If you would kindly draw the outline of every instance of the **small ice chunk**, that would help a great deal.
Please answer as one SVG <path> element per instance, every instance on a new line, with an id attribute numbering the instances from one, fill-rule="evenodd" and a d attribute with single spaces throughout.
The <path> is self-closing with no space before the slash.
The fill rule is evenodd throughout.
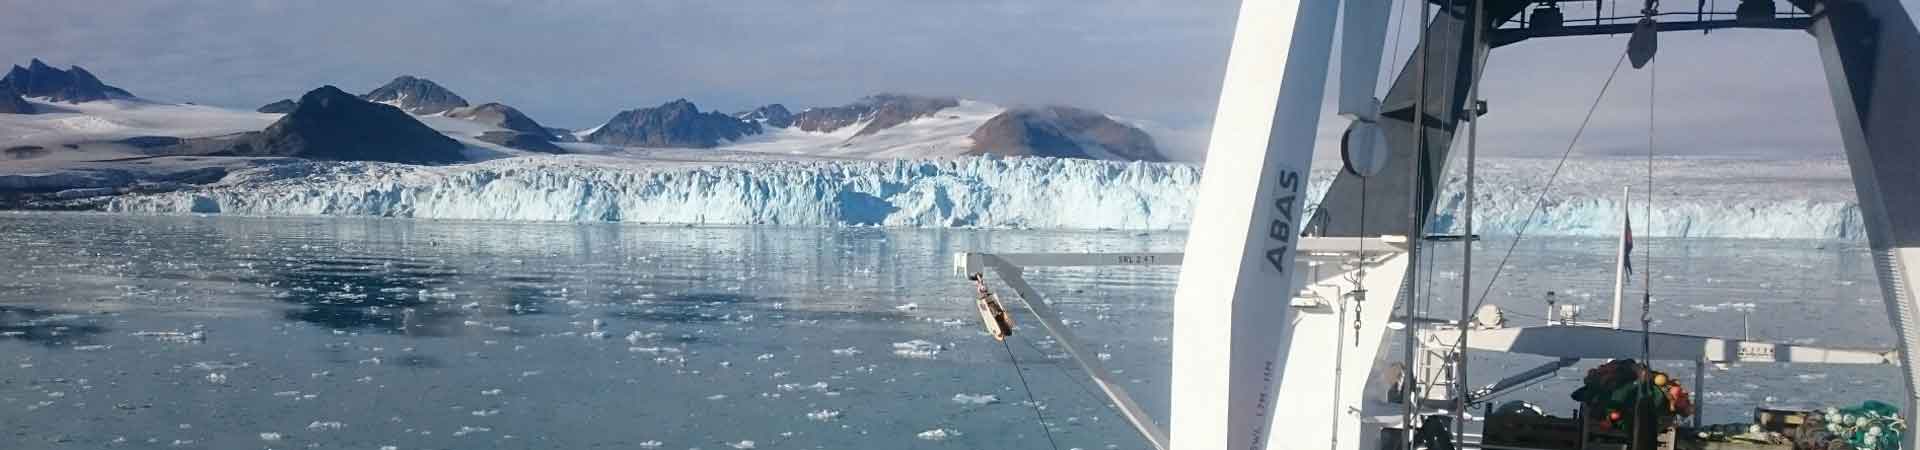
<path id="1" fill-rule="evenodd" d="M 843 349 L 834 349 L 830 351 L 835 355 L 842 356 L 852 356 L 864 353 L 856 347 L 848 347 Z"/>
<path id="2" fill-rule="evenodd" d="M 821 421 L 830 421 L 839 418 L 842 412 L 834 410 L 822 409 L 820 410 L 811 412 L 806 415 L 810 420 Z"/>
<path id="3" fill-rule="evenodd" d="M 991 404 L 999 402 L 997 396 L 992 394 L 967 394 L 963 393 L 954 395 L 952 399 L 955 403 L 974 405 L 982 405 Z"/>
<path id="4" fill-rule="evenodd" d="M 73 346 L 73 350 L 78 351 L 97 351 L 109 349 L 111 348 L 111 345 L 81 345 L 77 346 Z"/>
<path id="5" fill-rule="evenodd" d="M 639 442 L 638 446 L 644 448 L 657 448 L 663 446 L 664 444 L 663 442 L 656 440 L 648 440 L 648 441 Z"/>
<path id="6" fill-rule="evenodd" d="M 894 353 L 899 356 L 918 359 L 934 359 L 940 352 L 944 350 L 943 346 L 924 340 L 916 339 L 910 341 L 893 343 Z"/>
<path id="7" fill-rule="evenodd" d="M 470 414 L 477 417 L 488 417 L 497 415 L 501 412 L 497 409 L 483 409 L 479 410 L 473 410 Z"/>
<path id="8" fill-rule="evenodd" d="M 912 311 L 918 309 L 919 305 L 916 303 L 909 303 L 897 306 L 896 305 L 895 309 L 901 311 Z"/>
<path id="9" fill-rule="evenodd" d="M 260 439 L 266 441 L 279 441 L 283 438 L 282 434 L 275 432 L 263 432 L 258 434 Z"/>
<path id="10" fill-rule="evenodd" d="M 209 383 L 216 384 L 226 384 L 228 380 L 227 376 L 224 374 L 216 372 L 211 372 L 205 377 Z"/>
<path id="11" fill-rule="evenodd" d="M 495 388 L 497 389 L 492 389 L 480 391 L 480 394 L 484 396 L 497 396 L 503 393 L 501 389 Z"/>
<path id="12" fill-rule="evenodd" d="M 310 431 L 339 430 L 345 427 L 344 423 L 337 421 L 313 421 L 306 427 Z"/>
<path id="13" fill-rule="evenodd" d="M 1096 354 L 1097 358 L 1101 361 L 1106 361 L 1111 360 L 1112 356 L 1110 353 L 1102 352 Z"/>
<path id="14" fill-rule="evenodd" d="M 459 430 L 454 432 L 452 435 L 456 437 L 465 436 L 465 435 L 483 432 L 488 432 L 493 431 L 487 427 L 480 427 L 462 426 Z"/>
<path id="15" fill-rule="evenodd" d="M 936 429 L 925 431 L 917 434 L 917 437 L 924 440 L 938 441 L 962 435 L 958 431 L 944 428 L 936 428 Z"/>
<path id="16" fill-rule="evenodd" d="M 761 361 L 766 361 L 774 359 L 776 356 L 770 353 L 765 354 L 757 355 L 756 360 Z"/>
<path id="17" fill-rule="evenodd" d="M 727 444 L 736 449 L 744 450 L 749 449 L 755 448 L 755 442 L 751 440 L 743 440 L 738 442 Z"/>
<path id="18" fill-rule="evenodd" d="M 723 394 L 716 394 L 706 397 L 707 400 L 715 401 L 724 399 L 728 397 Z"/>

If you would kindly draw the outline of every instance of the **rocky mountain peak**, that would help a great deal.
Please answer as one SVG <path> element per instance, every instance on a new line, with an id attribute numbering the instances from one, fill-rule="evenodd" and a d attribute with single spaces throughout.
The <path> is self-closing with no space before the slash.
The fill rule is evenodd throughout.
<path id="1" fill-rule="evenodd" d="M 383 161 L 415 164 L 456 162 L 464 159 L 461 151 L 465 146 L 435 131 L 396 107 L 367 101 L 332 86 L 322 86 L 303 95 L 290 112 L 267 128 L 234 146 L 228 153 L 255 156 L 291 156 L 328 160 Z"/>
<path id="2" fill-rule="evenodd" d="M 132 94 L 122 89 L 105 84 L 97 76 L 78 66 L 71 66 L 69 70 L 59 70 L 34 57 L 25 69 L 14 65 L 4 78 L 0 78 L 0 90 L 10 90 L 21 96 L 45 98 L 51 101 L 75 103 L 100 100 L 133 98 Z"/>
<path id="3" fill-rule="evenodd" d="M 922 117 L 930 116 L 940 110 L 959 106 L 958 99 L 950 97 L 930 97 L 890 93 L 882 93 L 863 98 L 851 104 L 833 107 L 810 108 L 794 115 L 793 124 L 803 131 L 816 132 L 832 132 L 844 127 L 864 122 L 865 126 L 855 133 L 855 137 L 868 135 Z"/>
<path id="4" fill-rule="evenodd" d="M 409 75 L 401 75 L 388 83 L 362 96 L 365 100 L 393 105 L 413 114 L 439 114 L 455 108 L 470 106 L 467 101 L 451 91 L 430 80 Z"/>
<path id="5" fill-rule="evenodd" d="M 970 154 L 993 154 L 1027 156 L 1152 161 L 1167 161 L 1166 157 L 1160 153 L 1151 137 L 1139 128 L 1116 121 L 1104 114 L 1084 109 L 1062 106 L 1012 108 L 990 119 L 971 134 L 973 145 Z"/>
<path id="6" fill-rule="evenodd" d="M 791 125 L 793 121 L 793 114 L 784 105 L 776 103 L 760 107 L 753 110 L 737 113 L 735 117 L 745 120 L 758 122 L 768 126 L 780 128 L 785 128 Z"/>
<path id="7" fill-rule="evenodd" d="M 710 148 L 717 146 L 724 140 L 730 141 L 763 132 L 759 124 L 716 112 L 702 112 L 691 102 L 684 99 L 677 99 L 655 107 L 622 111 L 584 139 L 589 142 L 613 145 L 648 147 L 677 147 Z"/>

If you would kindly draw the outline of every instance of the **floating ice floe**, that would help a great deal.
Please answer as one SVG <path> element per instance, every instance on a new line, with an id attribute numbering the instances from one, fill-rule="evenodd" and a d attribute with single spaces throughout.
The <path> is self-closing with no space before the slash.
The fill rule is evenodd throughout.
<path id="1" fill-rule="evenodd" d="M 464 436 L 470 434 L 492 431 L 491 428 L 483 427 L 461 426 L 459 430 L 454 432 L 452 435 L 456 437 Z"/>
<path id="2" fill-rule="evenodd" d="M 663 442 L 656 440 L 648 440 L 648 441 L 639 442 L 638 446 L 644 448 L 657 448 L 663 446 L 664 444 Z"/>
<path id="3" fill-rule="evenodd" d="M 742 450 L 751 449 L 755 448 L 755 442 L 751 440 L 744 440 L 737 442 L 727 444 L 731 447 Z"/>
<path id="4" fill-rule="evenodd" d="M 897 306 L 896 305 L 895 309 L 901 311 L 912 311 L 918 309 L 919 305 L 916 303 L 909 303 Z"/>
<path id="5" fill-rule="evenodd" d="M 811 412 L 806 415 L 810 420 L 821 421 L 830 421 L 839 418 L 842 412 L 834 410 L 822 409 L 820 410 Z"/>
<path id="6" fill-rule="evenodd" d="M 940 352 L 944 350 L 944 346 L 923 340 L 916 339 L 910 341 L 893 343 L 894 351 L 896 355 L 909 358 L 926 359 L 934 359 Z"/>
<path id="7" fill-rule="evenodd" d="M 955 403 L 975 405 L 982 405 L 1000 402 L 997 396 L 992 394 L 967 394 L 963 393 L 954 395 L 952 399 Z"/>
<path id="8" fill-rule="evenodd" d="M 279 433 L 273 432 L 263 432 L 258 434 L 260 439 L 266 441 L 279 441 L 283 439 L 283 435 Z"/>
<path id="9" fill-rule="evenodd" d="M 917 437 L 924 440 L 938 441 L 960 436 L 962 434 L 955 430 L 940 428 L 921 432 L 917 434 Z"/>
<path id="10" fill-rule="evenodd" d="M 856 347 L 848 347 L 843 349 L 834 349 L 830 351 L 835 355 L 842 356 L 852 356 L 864 353 Z"/>
<path id="11" fill-rule="evenodd" d="M 310 431 L 339 430 L 345 427 L 344 423 L 337 421 L 312 421 L 306 428 Z"/>

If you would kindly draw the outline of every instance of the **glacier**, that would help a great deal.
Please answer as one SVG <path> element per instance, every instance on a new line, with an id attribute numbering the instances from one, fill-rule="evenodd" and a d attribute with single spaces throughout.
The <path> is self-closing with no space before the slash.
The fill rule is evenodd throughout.
<path id="1" fill-rule="evenodd" d="M 509 158 L 465 165 L 433 167 L 361 162 L 297 162 L 235 171 L 219 182 L 193 190 L 116 197 L 104 204 L 107 211 L 139 213 L 211 213 L 270 216 L 368 216 L 443 219 L 539 221 L 602 221 L 660 224 L 929 227 L 1060 229 L 1184 230 L 1191 220 L 1201 171 L 1189 164 L 994 157 L 911 160 L 640 161 L 565 155 Z M 1777 238 L 1864 240 L 1864 230 L 1843 161 L 1661 161 L 1650 220 L 1644 211 L 1645 161 L 1576 160 L 1546 194 L 1542 209 L 1532 212 L 1554 160 L 1506 159 L 1479 163 L 1476 228 L 1483 235 L 1515 235 L 1615 236 L 1623 215 L 1633 215 L 1637 235 L 1660 237 Z M 1430 232 L 1457 232 L 1464 179 L 1457 170 L 1448 176 Z M 1335 172 L 1322 168 L 1313 175 L 1309 198 L 1319 198 Z M 1622 208 L 1620 187 L 1637 183 L 1633 205 Z"/>

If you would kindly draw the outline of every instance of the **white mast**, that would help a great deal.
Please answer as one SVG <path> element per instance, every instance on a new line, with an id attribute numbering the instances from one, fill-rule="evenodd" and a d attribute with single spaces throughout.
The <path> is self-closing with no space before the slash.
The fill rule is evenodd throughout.
<path id="1" fill-rule="evenodd" d="M 1295 261 L 1298 236 L 1338 9 L 1338 0 L 1247 0 L 1242 3 L 1217 110 L 1198 199 L 1175 300 L 1170 447 L 1182 450 L 1238 450 L 1266 448 L 1276 389 L 1286 365 L 1283 350 L 1291 334 L 1289 297 L 1299 288 Z"/>
<path id="2" fill-rule="evenodd" d="M 1627 242 L 1630 225 L 1630 212 L 1629 208 L 1630 196 L 1630 186 L 1623 188 L 1620 209 L 1623 220 L 1621 233 L 1617 245 L 1617 253 L 1615 262 L 1616 274 L 1614 285 L 1610 324 L 1612 328 L 1619 329 L 1620 325 L 1622 302 L 1626 279 L 1625 269 L 1627 262 Z"/>

